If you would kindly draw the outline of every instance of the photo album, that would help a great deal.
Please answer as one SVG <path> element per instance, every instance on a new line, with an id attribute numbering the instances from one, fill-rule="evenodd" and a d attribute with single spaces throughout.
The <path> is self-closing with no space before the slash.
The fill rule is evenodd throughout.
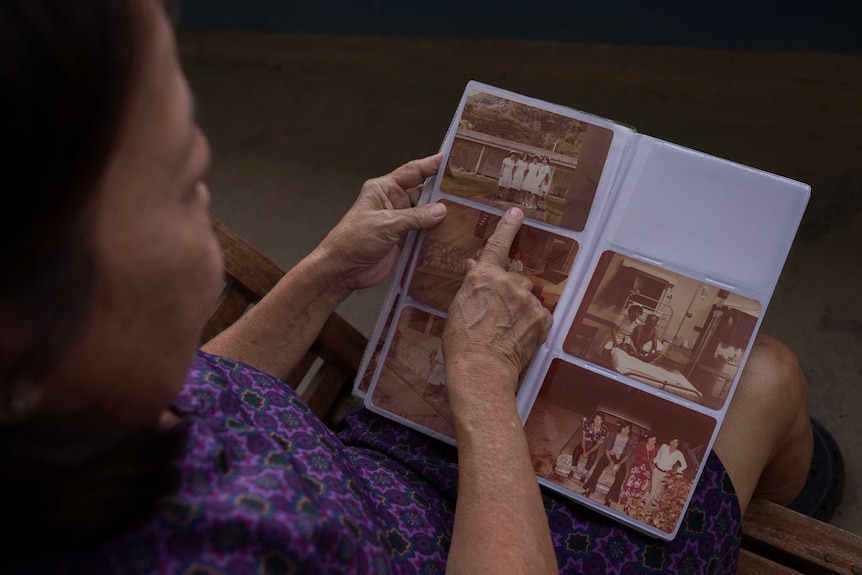
<path id="1" fill-rule="evenodd" d="M 516 399 L 539 484 L 656 538 L 673 539 L 720 427 L 810 197 L 808 185 L 636 132 L 634 128 L 580 111 L 471 81 L 465 90 L 441 149 L 443 157 L 439 173 L 426 181 L 419 203 L 443 202 L 448 215 L 436 228 L 408 236 L 353 389 L 368 409 L 453 445 L 455 437 L 447 390 L 441 339 L 449 305 L 461 285 L 469 259 L 477 257 L 504 212 L 516 205 L 526 216 L 509 254 L 507 270 L 530 279 L 534 296 L 553 314 L 553 327 L 519 382 Z"/>

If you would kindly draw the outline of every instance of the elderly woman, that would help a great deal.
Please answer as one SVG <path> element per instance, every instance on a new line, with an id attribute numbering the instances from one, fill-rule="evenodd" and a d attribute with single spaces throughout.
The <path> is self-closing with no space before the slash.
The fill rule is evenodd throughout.
<path id="1" fill-rule="evenodd" d="M 0 471 L 4 522 L 0 572 L 415 573 L 551 573 L 620 567 L 648 547 L 662 546 L 660 570 L 676 563 L 687 548 L 699 549 L 696 562 L 738 555 L 736 528 L 751 496 L 758 491 L 787 502 L 805 482 L 811 441 L 804 403 L 805 383 L 791 353 L 772 339 L 757 343 L 693 501 L 729 529 L 709 534 L 711 545 L 689 544 L 701 534 L 681 533 L 679 542 L 659 542 L 587 512 L 571 501 L 542 500 L 513 396 L 518 377 L 549 330 L 551 316 L 531 294 L 528 279 L 502 269 L 524 215 L 515 208 L 504 215 L 450 308 L 443 339 L 449 400 L 456 420 L 457 450 L 361 410 L 349 416 L 338 435 L 329 430 L 282 380 L 311 344 L 327 317 L 351 292 L 380 282 L 391 270 L 406 232 L 433 227 L 446 216 L 443 205 L 410 206 L 411 192 L 439 168 L 439 155 L 414 161 L 364 185 L 355 204 L 321 244 L 240 321 L 199 350 L 200 332 L 222 284 L 222 261 L 210 224 L 205 176 L 210 159 L 206 140 L 194 120 L 190 94 L 177 60 L 170 22 L 158 0 L 0 0 L 0 112 L 4 153 L 0 157 L 7 199 L 0 246 L 5 272 L 0 293 Z M 593 533 L 597 545 L 578 550 L 565 543 L 571 532 Z M 627 557 L 604 555 L 607 541 L 626 541 Z M 736 491 L 711 508 L 715 490 L 729 487 L 728 474 Z"/>

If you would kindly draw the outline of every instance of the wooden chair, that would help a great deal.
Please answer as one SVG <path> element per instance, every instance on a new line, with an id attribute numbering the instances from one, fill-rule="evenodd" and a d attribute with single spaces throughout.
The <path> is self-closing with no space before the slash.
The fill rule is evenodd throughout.
<path id="1" fill-rule="evenodd" d="M 862 575 L 862 537 L 765 500 L 753 500 L 743 520 L 743 548 L 737 572 L 742 575 L 839 574 L 848 575 Z M 295 388 L 303 381 L 302 395 L 314 412 L 331 427 L 336 427 L 345 411 L 357 404 L 350 399 L 353 381 L 367 344 L 367 338 L 337 314 L 333 313 L 309 351 L 286 381 Z M 270 290 L 285 272 L 222 222 L 213 216 L 213 223 L 224 254 L 226 278 L 223 293 L 205 329 L 204 342 L 235 321 Z"/>

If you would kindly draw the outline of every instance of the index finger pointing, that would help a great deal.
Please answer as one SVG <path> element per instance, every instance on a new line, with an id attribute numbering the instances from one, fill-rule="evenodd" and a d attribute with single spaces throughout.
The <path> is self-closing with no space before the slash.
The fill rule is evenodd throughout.
<path id="1" fill-rule="evenodd" d="M 516 207 L 512 207 L 504 214 L 498 223 L 494 233 L 488 238 L 487 243 L 479 259 L 480 262 L 486 262 L 493 263 L 501 267 L 505 267 L 508 262 L 508 256 L 513 242 L 523 222 L 524 216 L 523 212 Z"/>

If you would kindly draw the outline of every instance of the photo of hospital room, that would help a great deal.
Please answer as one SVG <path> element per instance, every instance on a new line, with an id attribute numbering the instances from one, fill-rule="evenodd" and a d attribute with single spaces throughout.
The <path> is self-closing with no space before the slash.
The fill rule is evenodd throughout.
<path id="1" fill-rule="evenodd" d="M 565 352 L 636 380 L 715 409 L 722 408 L 752 340 L 762 307 L 757 301 L 608 250 L 603 254 L 563 345 Z"/>
<path id="2" fill-rule="evenodd" d="M 447 208 L 447 216 L 444 221 L 428 232 L 421 247 L 407 293 L 414 300 L 444 312 L 448 309 L 463 280 L 469 258 L 478 259 L 488 237 L 492 235 L 500 218 L 496 215 L 452 202 L 443 200 Z M 573 239 L 524 225 L 515 238 L 506 263 L 507 270 L 527 277 L 532 283 L 532 292 L 546 308 L 553 312 L 559 300 L 578 250 L 578 243 Z"/>

